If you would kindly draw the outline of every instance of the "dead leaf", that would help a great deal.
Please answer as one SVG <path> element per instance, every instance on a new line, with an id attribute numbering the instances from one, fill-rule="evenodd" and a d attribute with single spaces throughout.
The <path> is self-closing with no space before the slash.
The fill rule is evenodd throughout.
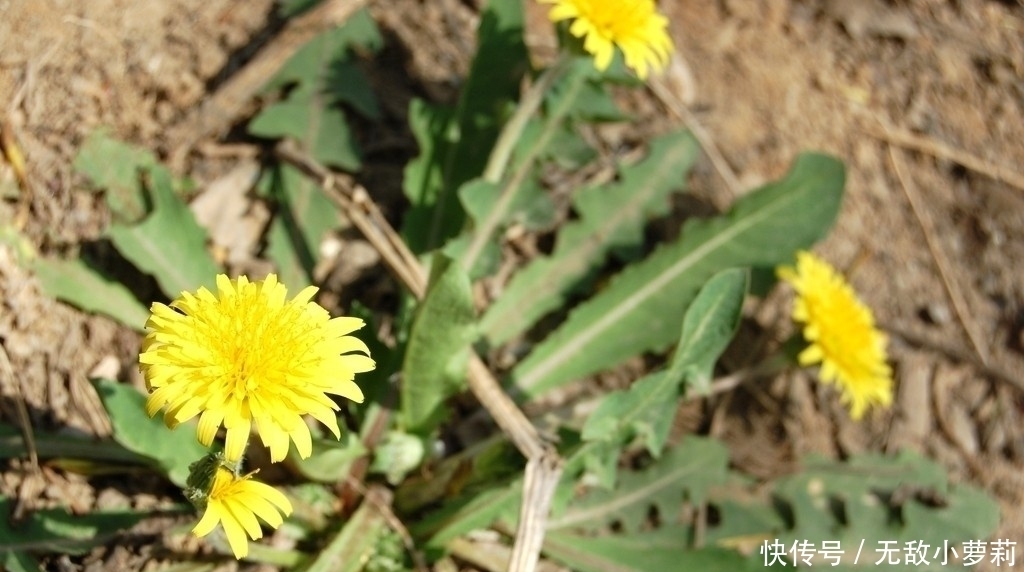
<path id="1" fill-rule="evenodd" d="M 206 230 L 214 248 L 214 256 L 218 263 L 239 264 L 250 258 L 261 235 L 269 216 L 265 209 L 248 195 L 258 178 L 260 171 L 259 163 L 254 160 L 245 160 L 223 176 L 210 183 L 203 192 L 190 203 L 190 207 L 198 223 Z"/>

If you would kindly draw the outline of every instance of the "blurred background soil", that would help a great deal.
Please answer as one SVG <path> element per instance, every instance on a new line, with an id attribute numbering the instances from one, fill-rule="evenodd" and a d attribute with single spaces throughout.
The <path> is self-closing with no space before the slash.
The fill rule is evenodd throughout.
<path id="1" fill-rule="evenodd" d="M 727 205 L 733 196 L 783 174 L 799 151 L 818 150 L 840 156 L 848 166 L 847 196 L 837 226 L 819 251 L 849 277 L 887 332 L 898 386 L 895 407 L 853 424 L 833 392 L 801 372 L 743 387 L 730 397 L 686 405 L 679 417 L 680 430 L 709 431 L 729 444 L 734 466 L 762 478 L 785 474 L 809 451 L 837 456 L 910 447 L 946 465 L 954 481 L 975 483 L 997 496 L 1003 512 L 998 537 L 1024 541 L 1024 190 L 1024 3 L 992 0 L 716 0 L 662 0 L 679 51 L 659 90 L 620 95 L 636 122 L 596 130 L 606 149 L 632 146 L 676 124 L 700 128 L 722 155 L 730 176 L 702 157 L 691 183 L 693 196 L 712 205 Z M 180 0 L 0 0 L 0 120 L 27 157 L 29 192 L 22 191 L 8 162 L 0 162 L 0 227 L 18 221 L 31 246 L 44 253 L 74 255 L 81 244 L 99 239 L 110 217 L 103 202 L 72 169 L 72 160 L 85 137 L 100 128 L 141 147 L 166 153 L 165 134 L 275 36 L 284 26 L 272 1 Z M 0 413 L 13 424 L 16 400 L 24 399 L 35 425 L 105 435 L 111 429 L 87 377 L 96 372 L 137 383 L 138 335 L 109 319 L 91 316 L 43 296 L 32 275 L 18 263 L 18 249 L 7 239 L 0 246 Z M 453 102 L 469 64 L 479 6 L 471 0 L 381 0 L 370 5 L 388 45 L 366 68 L 377 83 L 385 118 L 359 177 L 395 221 L 401 217 L 400 167 L 417 150 L 403 120 L 411 97 Z M 84 512 L 96 506 L 151 506 L 155 499 L 119 489 L 101 489 L 83 476 L 47 469 L 35 480 L 26 479 L 25 463 L 13 462 L 0 477 L 0 493 L 19 497 L 29 507 L 67 505 Z M 203 140 L 181 168 L 202 187 L 257 153 L 250 140 Z M 539 62 L 551 57 L 555 45 L 543 8 L 529 2 L 528 44 Z M 777 295 L 758 307 L 752 325 L 785 323 L 787 306 Z M 88 560 L 102 568 L 121 558 L 130 567 L 131 549 L 119 546 Z M 384 274 L 383 267 L 368 265 L 360 272 Z M 669 101 L 685 104 L 682 117 Z"/>

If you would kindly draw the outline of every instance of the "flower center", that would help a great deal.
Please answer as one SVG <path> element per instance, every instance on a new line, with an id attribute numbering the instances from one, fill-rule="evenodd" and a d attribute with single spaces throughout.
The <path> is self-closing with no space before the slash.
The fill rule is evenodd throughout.
<path id="1" fill-rule="evenodd" d="M 257 294 L 244 293 L 227 303 L 222 303 L 222 310 L 207 332 L 214 362 L 225 394 L 240 401 L 248 400 L 253 394 L 277 393 L 280 385 L 287 384 L 290 376 L 298 371 L 309 345 L 302 343 L 309 330 L 301 326 L 304 322 L 298 314 L 302 309 L 287 305 L 278 309 L 267 307 L 267 303 Z M 289 337 L 282 339 L 282 333 Z"/>

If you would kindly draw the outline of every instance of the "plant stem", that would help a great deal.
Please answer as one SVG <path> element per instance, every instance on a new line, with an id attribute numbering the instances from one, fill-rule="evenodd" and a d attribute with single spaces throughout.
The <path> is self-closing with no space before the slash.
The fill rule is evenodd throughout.
<path id="1" fill-rule="evenodd" d="M 792 361 L 783 353 L 779 352 L 768 356 L 758 364 L 738 370 L 728 375 L 717 378 L 712 381 L 707 392 L 702 394 L 695 394 L 687 395 L 685 399 L 690 400 L 720 394 L 734 389 L 749 379 L 767 376 L 781 371 L 792 365 Z"/>
<path id="2" fill-rule="evenodd" d="M 539 108 L 544 96 L 554 84 L 571 66 L 572 59 L 564 55 L 553 66 L 544 71 L 538 79 L 527 91 L 513 115 L 502 130 L 492 152 L 482 177 L 485 182 L 497 185 L 503 180 L 514 149 L 522 135 L 529 120 Z M 488 241 L 505 216 L 515 196 L 538 154 L 542 151 L 557 125 L 568 111 L 574 98 L 568 95 L 564 102 L 555 109 L 548 118 L 545 132 L 522 160 L 515 172 L 501 187 L 498 200 L 482 222 L 480 221 L 461 260 L 463 268 L 471 272 Z"/>
<path id="3" fill-rule="evenodd" d="M 554 64 L 543 72 L 526 92 L 512 116 L 501 131 L 489 158 L 482 176 L 484 181 L 495 184 L 499 183 L 503 177 L 513 151 L 529 120 L 536 112 L 543 101 L 544 96 L 555 82 L 560 78 L 569 67 L 571 59 L 563 54 Z"/>

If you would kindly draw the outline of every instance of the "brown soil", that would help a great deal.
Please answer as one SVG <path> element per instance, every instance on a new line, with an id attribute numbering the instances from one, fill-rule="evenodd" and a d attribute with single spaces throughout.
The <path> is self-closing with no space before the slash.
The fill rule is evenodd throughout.
<path id="1" fill-rule="evenodd" d="M 720 409 L 726 414 L 710 427 L 728 443 L 736 467 L 766 477 L 784 473 L 807 451 L 844 456 L 867 450 L 916 449 L 943 463 L 956 481 L 973 482 L 998 497 L 1003 511 L 998 537 L 1024 540 L 1024 281 L 1024 167 L 1024 9 L 1020 2 L 985 0 L 907 0 L 902 2 L 823 0 L 662 1 L 680 53 L 665 81 L 693 115 L 680 120 L 651 92 L 628 100 L 643 115 L 629 136 L 643 137 L 677 123 L 703 126 L 739 181 L 739 192 L 781 175 L 801 150 L 824 150 L 847 161 L 847 195 L 839 223 L 819 252 L 847 272 L 888 333 L 898 383 L 897 404 L 859 424 L 852 423 L 832 392 L 799 375 L 774 380 L 757 399 L 717 402 L 694 414 L 701 425 Z M 110 216 L 70 165 L 84 137 L 102 126 L 121 139 L 155 150 L 166 148 L 162 136 L 274 35 L 281 25 L 270 0 L 96 0 L 85 2 L 14 0 L 0 4 L 0 122 L 28 157 L 29 194 L 22 193 L 9 164 L 0 160 L 0 231 L 20 221 L 29 246 L 43 252 L 73 254 L 81 243 L 99 238 Z M 137 384 L 138 336 L 109 319 L 89 315 L 45 297 L 7 240 L 0 242 L 0 343 L 0 411 L 9 423 L 17 419 L 16 400 L 25 399 L 33 424 L 106 435 L 111 428 L 86 377 L 97 367 Z M 377 3 L 372 9 L 390 44 L 375 79 L 388 87 L 382 103 L 393 124 L 400 124 L 412 94 L 450 102 L 468 67 L 477 15 L 470 2 L 399 0 Z M 0 493 L 18 497 L 28 508 L 63 505 L 83 512 L 95 506 L 156 506 L 168 499 L 138 494 L 49 468 L 31 479 L 18 461 L 4 470 Z M 190 157 L 187 170 L 201 187 L 249 154 L 247 148 L 207 144 Z M 732 190 L 705 157 L 695 173 L 694 192 L 712 204 L 727 204 Z M 369 164 L 363 182 L 387 197 L 396 197 L 400 164 Z M 542 10 L 531 3 L 530 45 L 538 59 L 549 57 L 553 44 Z M 89 557 L 90 570 L 109 565 L 136 567 L 145 559 L 121 548 Z M 765 324 L 777 322 L 784 306 L 769 302 L 756 317 Z M 398 149 L 415 152 L 407 132 L 396 132 Z"/>

